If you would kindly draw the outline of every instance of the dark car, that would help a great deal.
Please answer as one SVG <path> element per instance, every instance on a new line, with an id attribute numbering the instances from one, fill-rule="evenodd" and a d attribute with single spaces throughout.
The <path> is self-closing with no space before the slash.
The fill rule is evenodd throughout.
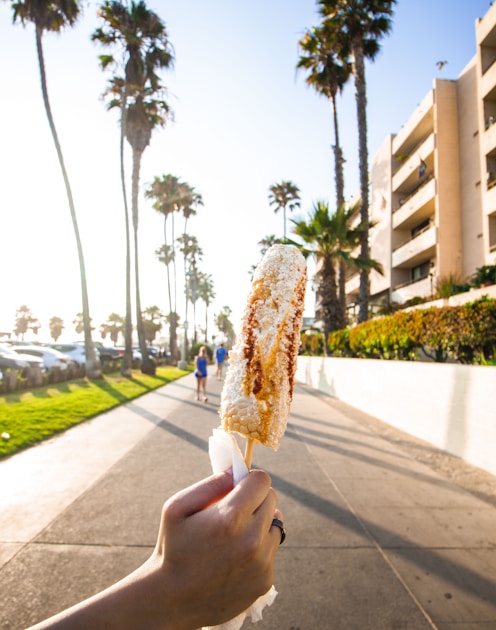
<path id="1" fill-rule="evenodd" d="M 99 354 L 101 360 L 111 360 L 121 358 L 123 355 L 123 351 L 117 348 L 109 346 L 105 346 L 100 342 L 94 342 L 95 347 Z"/>

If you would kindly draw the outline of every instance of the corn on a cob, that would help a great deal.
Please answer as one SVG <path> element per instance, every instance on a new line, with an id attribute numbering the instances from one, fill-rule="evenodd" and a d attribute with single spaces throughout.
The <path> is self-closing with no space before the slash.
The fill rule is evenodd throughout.
<path id="1" fill-rule="evenodd" d="M 241 330 L 236 343 L 229 355 L 229 365 L 221 399 L 220 414 L 224 430 L 237 432 L 245 437 L 277 450 L 286 427 L 292 396 L 297 354 L 300 346 L 300 333 L 306 284 L 306 264 L 303 256 L 296 246 L 288 245 L 274 245 L 267 252 L 255 272 L 243 317 Z"/>

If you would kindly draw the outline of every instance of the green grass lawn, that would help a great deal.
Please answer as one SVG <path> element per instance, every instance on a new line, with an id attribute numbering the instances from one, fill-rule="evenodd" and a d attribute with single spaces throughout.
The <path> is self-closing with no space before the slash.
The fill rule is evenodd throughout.
<path id="1" fill-rule="evenodd" d="M 158 367 L 155 376 L 145 375 L 138 371 L 133 371 L 133 375 L 130 379 L 117 374 L 105 375 L 101 380 L 93 381 L 82 379 L 1 395 L 0 402 L 0 459 L 43 440 L 57 433 L 179 378 L 187 373 L 174 367 Z"/>

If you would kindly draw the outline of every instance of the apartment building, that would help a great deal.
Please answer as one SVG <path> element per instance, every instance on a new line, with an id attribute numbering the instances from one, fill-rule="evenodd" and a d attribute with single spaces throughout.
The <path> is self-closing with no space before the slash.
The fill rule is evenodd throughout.
<path id="1" fill-rule="evenodd" d="M 427 297 L 433 294 L 439 279 L 450 278 L 468 279 L 482 265 L 496 263 L 496 62 L 496 5 L 493 5 L 484 17 L 475 23 L 477 52 L 456 80 L 434 79 L 432 87 L 400 130 L 387 138 L 374 157 L 371 166 L 371 218 L 375 224 L 370 233 L 370 254 L 384 266 L 384 276 L 372 271 L 370 278 L 371 304 L 378 306 L 391 302 L 402 303 L 416 296 Z M 356 303 L 358 292 L 358 277 L 356 273 L 347 280 L 346 289 L 348 304 Z"/>

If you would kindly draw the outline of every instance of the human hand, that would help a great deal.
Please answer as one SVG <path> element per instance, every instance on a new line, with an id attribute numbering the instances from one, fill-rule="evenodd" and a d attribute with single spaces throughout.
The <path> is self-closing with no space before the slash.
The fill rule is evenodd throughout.
<path id="1" fill-rule="evenodd" d="M 228 472 L 212 476 L 178 493 L 164 504 L 157 546 L 150 560 L 155 567 L 154 572 L 164 587 L 164 600 L 169 600 L 167 617 L 170 623 L 167 627 L 191 629 L 206 625 L 218 625 L 236 616 L 247 608 L 272 586 L 275 554 L 280 542 L 280 530 L 271 526 L 273 517 L 283 518 L 276 508 L 276 494 L 272 488 L 269 476 L 264 471 L 254 470 L 232 490 L 232 477 Z M 171 611 L 177 611 L 177 620 L 172 618 Z"/>
<path id="2" fill-rule="evenodd" d="M 140 627 L 149 630 L 194 630 L 202 626 L 220 624 L 235 617 L 246 609 L 272 586 L 275 554 L 281 540 L 280 529 L 271 526 L 273 516 L 282 519 L 282 515 L 276 508 L 276 498 L 268 475 L 261 470 L 251 471 L 233 490 L 233 478 L 229 473 L 216 474 L 176 494 L 164 504 L 157 544 L 151 558 L 135 571 L 107 589 L 33 627 L 37 630 L 133 630 Z"/>

